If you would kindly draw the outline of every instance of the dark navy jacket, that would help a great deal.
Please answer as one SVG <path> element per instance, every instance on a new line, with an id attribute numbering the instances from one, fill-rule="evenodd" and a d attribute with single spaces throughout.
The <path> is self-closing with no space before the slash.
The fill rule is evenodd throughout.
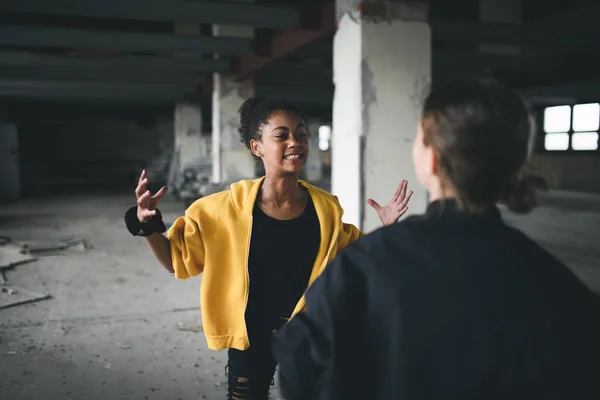
<path id="1" fill-rule="evenodd" d="M 329 399 L 408 400 L 441 399 L 445 400 L 600 399 L 600 300 L 564 265 L 519 231 L 504 224 L 497 208 L 482 216 L 462 213 L 453 201 L 431 204 L 427 213 L 378 230 L 346 248 L 307 292 L 307 312 L 296 316 L 275 336 L 273 348 L 279 364 L 282 395 L 289 400 Z"/>

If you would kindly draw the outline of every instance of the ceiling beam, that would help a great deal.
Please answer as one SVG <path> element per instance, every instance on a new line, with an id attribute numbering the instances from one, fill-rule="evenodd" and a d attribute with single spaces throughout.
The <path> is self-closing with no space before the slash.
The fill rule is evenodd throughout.
<path id="1" fill-rule="evenodd" d="M 459 69 L 466 68 L 490 69 L 513 70 L 521 71 L 522 70 L 554 70 L 560 60 L 550 56 L 536 56 L 493 54 L 477 52 L 455 51 L 449 51 L 439 50 L 433 52 L 432 62 L 434 67 L 445 68 L 455 68 Z"/>
<path id="2" fill-rule="evenodd" d="M 293 102 L 295 104 L 321 106 L 329 106 L 333 103 L 334 89 L 333 85 L 328 85 L 310 86 L 306 85 L 302 86 L 282 86 L 278 85 L 274 86 L 262 85 L 257 85 L 255 88 L 255 95 L 264 97 L 275 100 L 281 100 Z"/>
<path id="3" fill-rule="evenodd" d="M 333 40 L 322 40 L 301 49 L 297 52 L 293 54 L 293 58 L 310 59 L 314 59 L 324 61 L 331 63 L 333 59 Z"/>
<path id="4" fill-rule="evenodd" d="M 115 69 L 128 70 L 153 70 L 205 72 L 230 72 L 230 62 L 224 59 L 191 57 L 165 57 L 114 55 L 92 55 L 88 56 L 74 55 L 58 55 L 18 51 L 0 51 L 0 66 L 29 66 L 41 68 L 54 67 L 79 68 Z"/>
<path id="5" fill-rule="evenodd" d="M 548 27 L 501 23 L 483 22 L 432 20 L 430 23 L 434 39 L 446 41 L 474 42 L 491 42 L 526 45 L 551 51 L 562 51 L 587 50 L 596 51 L 598 47 L 596 38 L 588 34 L 582 34 L 561 26 Z"/>
<path id="6" fill-rule="evenodd" d="M 61 48 L 95 50 L 111 50 L 158 53 L 172 53 L 183 52 L 207 54 L 218 54 L 226 56 L 244 56 L 253 54 L 251 39 L 234 37 L 184 36 L 180 36 L 173 34 L 122 32 L 105 30 L 55 28 L 24 26 L 6 26 L 0 26 L 0 45 Z"/>
<path id="7" fill-rule="evenodd" d="M 181 99 L 194 91 L 187 85 L 162 85 L 158 84 L 150 85 L 120 84 L 113 84 L 89 82 L 55 81 L 23 80 L 0 79 L 0 98 L 33 98 L 38 100 L 45 99 L 76 100 L 80 99 L 118 101 L 126 100 L 150 102 L 173 101 Z"/>
<path id="8" fill-rule="evenodd" d="M 58 67 L 52 66 L 41 68 L 34 66 L 0 66 L 0 77 L 10 79 L 18 79 L 48 81 L 67 81 L 117 83 L 148 84 L 154 84 L 158 82 L 161 84 L 188 86 L 192 88 L 203 83 L 203 81 L 206 77 L 202 74 L 181 71 L 176 73 L 172 71 L 145 69 L 135 70 L 131 69 L 125 70 L 118 69 L 69 67 Z"/>
<path id="9" fill-rule="evenodd" d="M 597 21 L 598 15 L 600 12 L 600 4 L 587 3 L 555 13 L 538 18 L 532 24 L 535 26 L 542 26 L 554 28 L 561 26 L 567 26 L 572 29 L 574 27 L 580 30 L 594 31 L 598 31 Z"/>
<path id="10" fill-rule="evenodd" d="M 251 55 L 241 58 L 235 68 L 235 73 L 236 79 L 244 79 L 273 63 L 288 57 L 301 50 L 326 38 L 336 30 L 335 1 L 329 1 L 325 4 L 320 6 L 314 10 L 306 10 L 305 19 L 312 22 L 316 26 L 312 29 L 290 29 L 276 34 L 268 39 L 267 43 L 263 44 L 266 49 L 266 56 L 259 56 Z"/>
<path id="11" fill-rule="evenodd" d="M 0 11 L 10 11 L 14 12 L 72 16 L 79 17 L 95 17 L 134 20 L 161 21 L 185 21 L 209 24 L 235 24 L 269 28 L 283 29 L 297 27 L 300 22 L 300 14 L 298 9 L 290 7 L 257 4 L 238 2 L 204 1 L 133 0 L 103 0 L 99 1 L 73 0 L 50 1 L 44 0 L 1 0 L 0 5 Z"/>
<path id="12" fill-rule="evenodd" d="M 285 61 L 272 64 L 257 72 L 253 77 L 256 84 L 268 84 L 266 85 L 282 84 L 285 86 L 289 85 L 291 78 L 296 85 L 306 84 L 311 85 L 318 85 L 322 84 L 327 85 L 333 83 L 333 68 L 329 65 L 324 64 L 317 62 L 287 62 Z"/>
<path id="13" fill-rule="evenodd" d="M 101 102 L 85 101 L 79 100 L 75 102 L 51 100 L 52 101 L 37 101 L 34 99 L 12 99 L 4 103 L 0 101 L 0 105 L 13 120 L 22 121 L 31 121 L 31 115 L 48 120 L 65 120 L 65 113 L 73 117 L 82 119 L 93 118 L 105 118 L 109 114 L 111 119 L 124 120 L 141 120 L 150 118 L 154 118 L 159 120 L 164 119 L 170 121 L 173 116 L 173 106 L 171 101 L 148 103 L 121 103 L 117 101 L 113 102 Z"/>
<path id="14" fill-rule="evenodd" d="M 528 87 L 521 90 L 520 93 L 527 98 L 572 98 L 577 100 L 575 101 L 588 101 L 590 100 L 597 101 L 600 90 L 600 80 L 592 80 L 590 81 L 576 81 L 553 85 Z"/>

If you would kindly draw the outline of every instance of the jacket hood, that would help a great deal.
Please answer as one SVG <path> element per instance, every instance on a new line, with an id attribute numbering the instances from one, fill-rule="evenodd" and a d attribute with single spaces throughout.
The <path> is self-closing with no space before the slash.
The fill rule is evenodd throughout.
<path id="1" fill-rule="evenodd" d="M 253 180 L 241 180 L 230 185 L 231 200 L 234 207 L 237 211 L 246 214 L 252 214 L 252 213 L 258 192 L 265 178 L 263 177 Z"/>

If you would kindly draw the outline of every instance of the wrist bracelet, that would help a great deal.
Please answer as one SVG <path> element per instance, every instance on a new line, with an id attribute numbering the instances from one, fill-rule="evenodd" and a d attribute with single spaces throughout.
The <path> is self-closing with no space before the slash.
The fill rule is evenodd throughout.
<path id="1" fill-rule="evenodd" d="M 156 208 L 156 214 L 147 222 L 143 223 L 138 220 L 137 215 L 137 206 L 133 206 L 127 210 L 125 217 L 125 221 L 128 231 L 134 236 L 140 236 L 145 237 L 150 236 L 153 232 L 163 233 L 167 230 L 162 218 L 162 213 Z"/>

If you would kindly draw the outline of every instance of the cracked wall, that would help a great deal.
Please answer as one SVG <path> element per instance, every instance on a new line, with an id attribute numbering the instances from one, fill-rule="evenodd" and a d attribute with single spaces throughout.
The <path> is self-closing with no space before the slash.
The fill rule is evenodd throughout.
<path id="1" fill-rule="evenodd" d="M 363 22 L 362 47 L 364 64 L 368 65 L 368 73 L 363 72 L 363 84 L 368 86 L 363 92 L 377 94 L 363 99 L 366 126 L 364 155 L 362 160 L 365 196 L 373 198 L 383 204 L 387 204 L 402 179 L 408 179 L 410 189 L 415 192 L 411 200 L 409 213 L 419 213 L 424 210 L 427 202 L 425 190 L 420 187 L 412 164 L 412 147 L 424 97 L 430 85 L 431 69 L 431 41 L 429 28 L 426 23 L 397 20 L 390 23 Z M 370 208 L 364 211 L 363 228 L 368 231 L 380 227 L 380 221 L 376 213 Z"/>
<path id="2" fill-rule="evenodd" d="M 362 2 L 360 10 L 372 12 L 357 19 L 352 11 L 358 2 L 338 1 L 338 11 L 341 16 L 334 44 L 334 80 L 336 88 L 334 103 L 332 159 L 332 192 L 338 196 L 345 211 L 345 221 L 357 224 L 367 232 L 381 226 L 377 213 L 365 204 L 366 198 L 373 198 L 381 204 L 387 204 L 402 179 L 409 180 L 409 188 L 415 192 L 411 201 L 409 213 L 420 213 L 425 209 L 427 202 L 426 194 L 417 181 L 412 162 L 412 146 L 423 101 L 430 87 L 431 73 L 431 36 L 428 25 L 425 21 L 427 11 L 422 2 L 371 2 L 367 4 L 385 7 L 369 8 Z"/>
<path id="3" fill-rule="evenodd" d="M 256 164 L 249 151 L 241 141 L 238 131 L 239 125 L 239 118 L 238 109 L 247 98 L 254 96 L 254 86 L 252 80 L 234 81 L 230 77 L 222 75 L 216 82 L 216 101 L 213 105 L 213 114 L 218 113 L 217 123 L 213 125 L 213 129 L 217 128 L 218 132 L 212 133 L 219 135 L 220 139 L 219 151 L 221 179 L 222 182 L 231 181 L 247 178 L 252 178 L 256 176 L 255 168 Z"/>

